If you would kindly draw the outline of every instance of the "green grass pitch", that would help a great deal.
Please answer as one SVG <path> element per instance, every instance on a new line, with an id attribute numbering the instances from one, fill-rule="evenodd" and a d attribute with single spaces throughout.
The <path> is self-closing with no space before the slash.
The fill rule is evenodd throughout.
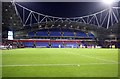
<path id="1" fill-rule="evenodd" d="M 4 50 L 2 52 L 2 64 L 3 62 L 2 71 L 3 77 L 117 77 L 118 75 L 118 49 L 89 49 L 71 48 L 22 48 L 24 49 L 20 49 Z"/>

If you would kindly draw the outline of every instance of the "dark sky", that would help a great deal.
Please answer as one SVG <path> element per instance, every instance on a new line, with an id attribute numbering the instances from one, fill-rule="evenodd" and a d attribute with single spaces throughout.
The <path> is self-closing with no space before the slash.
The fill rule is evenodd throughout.
<path id="1" fill-rule="evenodd" d="M 23 6 L 28 8 L 34 11 L 44 14 L 52 16 L 61 17 L 75 17 L 80 16 L 78 17 L 94 13 L 102 10 L 108 8 L 108 5 L 102 4 L 104 3 L 96 2 L 25 2 L 23 3 L 18 3 L 21 4 Z M 117 6 L 117 2 L 116 4 L 113 5 L 116 6 Z"/>

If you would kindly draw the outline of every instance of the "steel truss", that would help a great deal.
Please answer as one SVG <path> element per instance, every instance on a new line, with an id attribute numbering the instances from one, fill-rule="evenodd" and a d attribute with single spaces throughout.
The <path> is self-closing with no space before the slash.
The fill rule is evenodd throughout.
<path id="1" fill-rule="evenodd" d="M 33 11 L 23 6 L 18 3 L 14 2 L 11 3 L 14 5 L 15 9 L 17 15 L 21 17 L 20 18 L 23 24 L 23 26 L 27 26 L 28 25 L 32 27 L 32 24 L 35 23 L 39 23 L 37 24 L 44 22 L 58 22 L 56 21 L 65 22 L 63 21 L 67 22 L 71 22 L 69 23 L 73 22 L 77 22 L 79 23 L 90 24 L 95 25 L 99 27 L 104 27 L 108 29 L 109 27 L 115 25 L 113 24 L 118 23 L 119 19 L 119 15 L 118 11 L 120 8 L 120 7 L 113 7 L 106 9 L 103 10 L 92 14 L 86 16 L 76 17 L 69 18 L 57 17 L 47 15 Z M 20 14 L 18 10 L 18 6 L 19 7 L 22 9 L 22 16 L 20 16 Z M 26 12 L 29 13 L 26 18 L 25 15 L 26 17 Z M 34 19 L 35 22 L 33 22 L 33 19 Z"/>

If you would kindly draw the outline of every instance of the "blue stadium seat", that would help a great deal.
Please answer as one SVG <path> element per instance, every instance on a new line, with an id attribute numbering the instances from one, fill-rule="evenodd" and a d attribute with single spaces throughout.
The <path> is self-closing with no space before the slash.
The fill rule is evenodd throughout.
<path id="1" fill-rule="evenodd" d="M 67 48 L 77 48 L 78 46 L 76 42 L 68 43 L 70 42 L 66 43 L 65 43 Z"/>
<path id="2" fill-rule="evenodd" d="M 49 47 L 48 42 L 36 42 L 36 47 Z"/>
<path id="3" fill-rule="evenodd" d="M 60 32 L 58 31 L 59 32 L 55 31 L 51 31 L 50 34 L 50 36 L 61 36 Z"/>
<path id="4" fill-rule="evenodd" d="M 48 36 L 48 35 L 47 31 L 38 31 L 37 33 L 36 31 L 36 36 Z"/>
<path id="5" fill-rule="evenodd" d="M 34 35 L 34 32 L 29 32 L 28 35 L 30 37 L 34 37 L 35 33 Z"/>
<path id="6" fill-rule="evenodd" d="M 65 32 L 64 31 L 63 36 L 74 36 L 74 33 L 72 32 Z"/>
<path id="7" fill-rule="evenodd" d="M 83 37 L 87 37 L 86 33 L 82 32 L 76 32 L 76 36 Z"/>
<path id="8" fill-rule="evenodd" d="M 23 45 L 26 47 L 33 47 L 33 42 L 23 42 Z"/>
<path id="9" fill-rule="evenodd" d="M 63 42 L 51 42 L 52 47 L 55 48 L 63 48 L 64 47 L 62 43 Z"/>

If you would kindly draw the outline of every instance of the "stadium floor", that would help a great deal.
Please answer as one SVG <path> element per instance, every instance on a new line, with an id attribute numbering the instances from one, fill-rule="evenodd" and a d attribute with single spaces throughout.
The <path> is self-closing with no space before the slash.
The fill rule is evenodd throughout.
<path id="1" fill-rule="evenodd" d="M 2 52 L 2 64 L 3 62 L 2 71 L 3 77 L 117 77 L 118 75 L 118 49 L 89 49 L 71 48 L 22 48 L 24 49 L 20 49 L 4 50 Z"/>

